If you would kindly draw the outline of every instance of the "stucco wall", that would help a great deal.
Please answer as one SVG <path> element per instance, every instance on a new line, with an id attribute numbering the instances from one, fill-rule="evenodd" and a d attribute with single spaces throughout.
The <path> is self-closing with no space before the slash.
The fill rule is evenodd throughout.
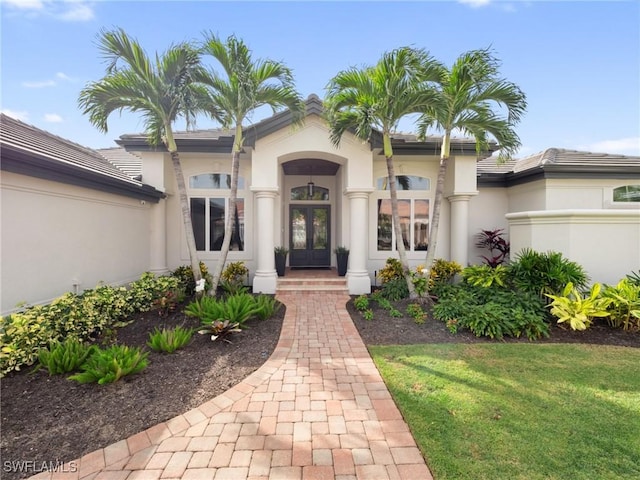
<path id="1" fill-rule="evenodd" d="M 544 179 L 519 185 L 508 188 L 508 212 L 519 212 L 535 210 L 546 210 L 545 183 Z"/>
<path id="2" fill-rule="evenodd" d="M 587 270 L 592 282 L 598 282 L 612 284 L 616 283 L 628 273 L 640 270 L 640 210 L 603 210 L 566 209 L 553 211 L 533 211 L 507 214 L 513 255 L 526 247 L 539 251 L 558 251 L 568 258 L 579 263 Z"/>
<path id="3" fill-rule="evenodd" d="M 488 256 L 488 250 L 475 247 L 476 240 L 476 235 L 482 230 L 504 229 L 504 237 L 508 239 L 509 233 L 508 223 L 505 216 L 508 211 L 508 207 L 509 201 L 506 189 L 502 188 L 481 188 L 478 195 L 471 198 L 469 209 L 469 239 L 468 260 L 470 264 L 479 264 L 483 263 L 481 255 Z"/>
<path id="4" fill-rule="evenodd" d="M 2 249 L 1 254 L 1 307 L 4 314 L 21 302 L 32 304 L 45 303 L 66 292 L 93 288 L 100 282 L 119 284 L 134 280 L 149 267 L 149 218 L 150 206 L 137 200 L 11 173 L 3 172 L 1 182 Z"/>

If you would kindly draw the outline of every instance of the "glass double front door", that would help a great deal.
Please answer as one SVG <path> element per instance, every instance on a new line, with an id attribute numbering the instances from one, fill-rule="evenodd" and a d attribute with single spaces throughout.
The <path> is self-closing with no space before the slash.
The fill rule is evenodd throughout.
<path id="1" fill-rule="evenodd" d="M 290 205 L 290 267 L 329 267 L 331 262 L 330 251 L 330 206 L 324 206 Z"/>

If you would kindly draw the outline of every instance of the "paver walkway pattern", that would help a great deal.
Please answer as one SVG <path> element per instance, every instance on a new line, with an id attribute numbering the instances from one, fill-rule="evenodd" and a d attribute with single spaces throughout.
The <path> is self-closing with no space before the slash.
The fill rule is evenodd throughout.
<path id="1" fill-rule="evenodd" d="M 330 292 L 288 292 L 277 295 L 287 308 L 279 343 L 267 362 L 242 382 L 221 395 L 186 413 L 105 448 L 86 455 L 62 469 L 71 471 L 39 474 L 31 479 L 116 480 L 190 479 L 315 480 L 333 479 L 340 480 L 370 479 L 377 480 L 427 480 L 433 478 L 408 428 L 380 376 L 345 307 L 348 298 L 346 294 Z"/>

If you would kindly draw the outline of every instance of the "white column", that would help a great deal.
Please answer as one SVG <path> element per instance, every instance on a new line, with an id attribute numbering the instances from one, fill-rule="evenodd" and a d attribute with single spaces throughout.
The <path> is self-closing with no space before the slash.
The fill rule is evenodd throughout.
<path id="1" fill-rule="evenodd" d="M 350 294 L 354 295 L 367 294 L 371 292 L 371 282 L 367 268 L 368 234 L 369 236 L 368 219 L 368 200 L 371 189 L 364 189 L 352 190 L 348 189 L 344 192 L 349 199 L 350 217 L 350 232 L 349 261 L 347 275 L 347 283 Z"/>
<path id="2" fill-rule="evenodd" d="M 463 268 L 467 266 L 468 262 L 469 226 L 469 201 L 472 195 L 466 194 L 455 194 L 448 197 L 451 207 L 450 233 L 451 241 L 451 260 L 459 263 Z"/>
<path id="3" fill-rule="evenodd" d="M 254 276 L 253 283 L 253 292 L 258 293 L 275 294 L 277 283 L 277 274 L 275 268 L 274 249 L 275 245 L 274 238 L 274 210 L 275 199 L 278 193 L 278 189 L 266 189 L 261 187 L 258 189 L 254 190 L 256 202 L 257 234 L 255 237 L 257 240 L 257 269 Z"/>
<path id="4" fill-rule="evenodd" d="M 150 261 L 149 270 L 156 275 L 161 275 L 167 273 L 167 260 L 166 220 L 166 199 L 160 199 L 158 203 L 150 205 L 150 228 L 149 263 Z"/>

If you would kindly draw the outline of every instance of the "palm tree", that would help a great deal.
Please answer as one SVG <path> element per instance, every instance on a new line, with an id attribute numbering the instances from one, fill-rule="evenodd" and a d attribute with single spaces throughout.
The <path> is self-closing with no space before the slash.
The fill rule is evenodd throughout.
<path id="1" fill-rule="evenodd" d="M 373 131 L 381 132 L 383 140 L 383 151 L 386 161 L 392 211 L 392 221 L 396 239 L 396 246 L 411 298 L 417 297 L 411 277 L 399 217 L 397 193 L 397 179 L 394 168 L 391 136 L 396 130 L 401 119 L 410 114 L 425 111 L 431 103 L 435 93 L 429 88 L 430 82 L 438 78 L 441 67 L 425 50 L 403 47 L 384 54 L 375 66 L 360 69 L 352 68 L 339 72 L 328 84 L 325 105 L 332 143 L 338 146 L 344 133 L 349 130 L 361 139 L 370 141 Z"/>
<path id="2" fill-rule="evenodd" d="M 187 42 L 172 46 L 165 52 L 151 60 L 135 39 L 129 37 L 122 28 L 111 31 L 102 31 L 98 38 L 98 46 L 107 63 L 106 74 L 102 79 L 89 83 L 79 94 L 79 105 L 84 114 L 89 115 L 89 121 L 102 132 L 108 132 L 107 120 L 112 112 L 125 110 L 142 114 L 149 145 L 156 146 L 162 144 L 170 154 L 177 183 L 190 261 L 195 281 L 199 282 L 202 277 L 197 252 L 183 173 L 172 127 L 178 117 L 184 117 L 189 125 L 198 111 L 196 106 L 206 92 L 193 81 L 193 74 L 200 64 L 200 53 Z"/>
<path id="3" fill-rule="evenodd" d="M 232 153 L 230 194 L 225 225 L 225 232 L 220 254 L 220 259 L 213 274 L 212 289 L 215 293 L 229 251 L 236 208 L 240 152 L 244 149 L 243 124 L 252 113 L 260 107 L 267 105 L 275 111 L 282 107 L 288 108 L 293 115 L 294 122 L 298 122 L 302 119 L 305 109 L 303 100 L 295 89 L 291 71 L 284 64 L 270 60 L 252 60 L 251 52 L 242 40 L 230 35 L 225 42 L 210 32 L 205 37 L 202 47 L 202 53 L 213 57 L 222 68 L 224 77 L 212 70 L 200 72 L 199 81 L 208 88 L 212 108 L 219 113 L 218 117 L 223 127 L 235 129 L 235 133 Z"/>
<path id="4" fill-rule="evenodd" d="M 514 153 L 520 146 L 520 140 L 514 129 L 526 109 L 526 98 L 524 93 L 514 84 L 499 77 L 499 62 L 488 48 L 466 52 L 458 57 L 450 69 L 443 69 L 439 84 L 437 101 L 427 107 L 418 121 L 418 133 L 423 139 L 428 128 L 434 127 L 443 132 L 440 161 L 426 262 L 426 268 L 429 272 L 434 261 L 446 172 L 450 151 L 451 133 L 457 131 L 476 140 L 476 152 L 486 151 L 491 140 L 497 141 L 500 151 L 498 160 L 502 161 Z M 506 110 L 506 116 L 499 114 L 502 109 Z"/>

